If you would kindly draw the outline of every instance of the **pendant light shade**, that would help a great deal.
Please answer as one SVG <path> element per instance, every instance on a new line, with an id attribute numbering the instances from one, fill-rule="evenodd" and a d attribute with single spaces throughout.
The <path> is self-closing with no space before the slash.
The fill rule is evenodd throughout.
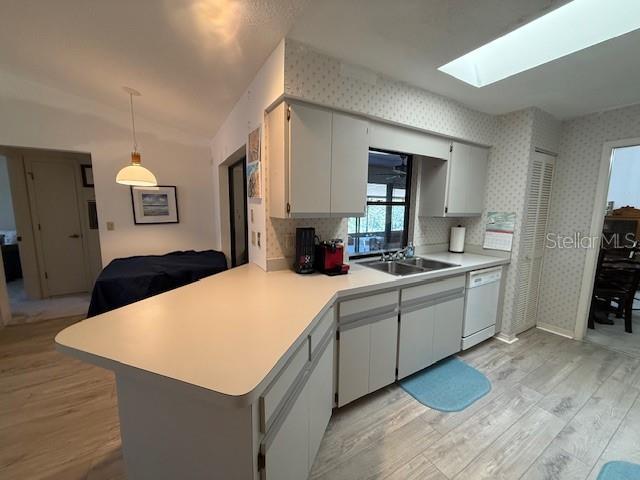
<path id="1" fill-rule="evenodd" d="M 132 152 L 132 160 L 131 164 L 121 169 L 117 175 L 116 182 L 120 184 L 134 186 L 157 186 L 157 182 L 156 178 L 151 171 L 140 165 L 140 155 L 136 152 Z"/>
<path id="2" fill-rule="evenodd" d="M 132 186 L 143 186 L 148 187 L 157 186 L 157 182 L 156 178 L 151 171 L 141 166 L 141 158 L 140 154 L 137 150 L 137 144 L 133 106 L 133 97 L 142 95 L 137 91 L 128 87 L 122 87 L 130 96 L 130 101 L 132 125 L 133 141 L 134 150 L 131 154 L 131 163 L 119 171 L 116 177 L 116 182 L 120 184 Z"/>

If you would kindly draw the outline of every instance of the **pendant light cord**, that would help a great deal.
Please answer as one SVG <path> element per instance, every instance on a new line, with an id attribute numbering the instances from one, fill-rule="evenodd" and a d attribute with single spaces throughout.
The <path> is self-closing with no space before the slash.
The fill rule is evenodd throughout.
<path id="1" fill-rule="evenodd" d="M 135 126 L 134 112 L 133 101 L 133 95 L 134 94 L 130 93 L 130 104 L 131 116 L 132 126 L 133 140 L 134 152 L 137 152 L 138 150 Z"/>

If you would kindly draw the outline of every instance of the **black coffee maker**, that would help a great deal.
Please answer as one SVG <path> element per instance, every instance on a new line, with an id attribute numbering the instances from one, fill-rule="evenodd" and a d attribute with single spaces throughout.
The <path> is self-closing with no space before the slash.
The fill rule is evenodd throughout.
<path id="1" fill-rule="evenodd" d="M 315 248 L 316 238 L 315 233 L 315 229 L 311 227 L 296 228 L 296 253 L 294 266 L 294 270 L 298 273 L 303 274 L 314 272 Z"/>

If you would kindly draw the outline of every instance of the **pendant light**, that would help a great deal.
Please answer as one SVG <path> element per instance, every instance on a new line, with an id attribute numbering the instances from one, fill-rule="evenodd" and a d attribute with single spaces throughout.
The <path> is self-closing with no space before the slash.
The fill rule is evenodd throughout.
<path id="1" fill-rule="evenodd" d="M 133 96 L 141 96 L 141 93 L 129 87 L 123 87 L 123 90 L 129 94 L 130 98 L 131 119 L 132 123 L 133 143 L 133 151 L 131 154 L 131 164 L 121 169 L 118 173 L 115 181 L 120 184 L 132 186 L 143 186 L 148 187 L 157 186 L 157 182 L 156 178 L 151 171 L 141 166 L 141 157 L 138 151 L 137 146 L 133 105 Z"/>

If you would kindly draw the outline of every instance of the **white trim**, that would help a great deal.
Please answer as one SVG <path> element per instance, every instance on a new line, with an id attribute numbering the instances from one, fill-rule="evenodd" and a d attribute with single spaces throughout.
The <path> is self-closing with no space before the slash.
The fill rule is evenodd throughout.
<path id="1" fill-rule="evenodd" d="M 512 344 L 519 340 L 518 337 L 509 338 L 504 335 L 501 333 L 498 334 L 493 337 L 497 340 L 498 340 L 507 344 Z"/>
<path id="2" fill-rule="evenodd" d="M 640 145 L 640 137 L 612 141 L 607 141 L 603 145 L 598 181 L 594 198 L 590 235 L 593 239 L 600 236 L 603 228 L 605 211 L 610 179 L 613 150 L 617 148 Z M 587 323 L 593 286 L 593 282 L 597 265 L 598 249 L 592 248 L 587 250 L 581 283 L 581 287 L 575 324 L 574 336 L 575 340 L 583 340 L 586 334 Z"/>
<path id="3" fill-rule="evenodd" d="M 541 330 L 567 338 L 574 339 L 573 333 L 571 330 L 558 327 L 554 325 L 543 323 L 538 323 L 536 327 Z"/>

